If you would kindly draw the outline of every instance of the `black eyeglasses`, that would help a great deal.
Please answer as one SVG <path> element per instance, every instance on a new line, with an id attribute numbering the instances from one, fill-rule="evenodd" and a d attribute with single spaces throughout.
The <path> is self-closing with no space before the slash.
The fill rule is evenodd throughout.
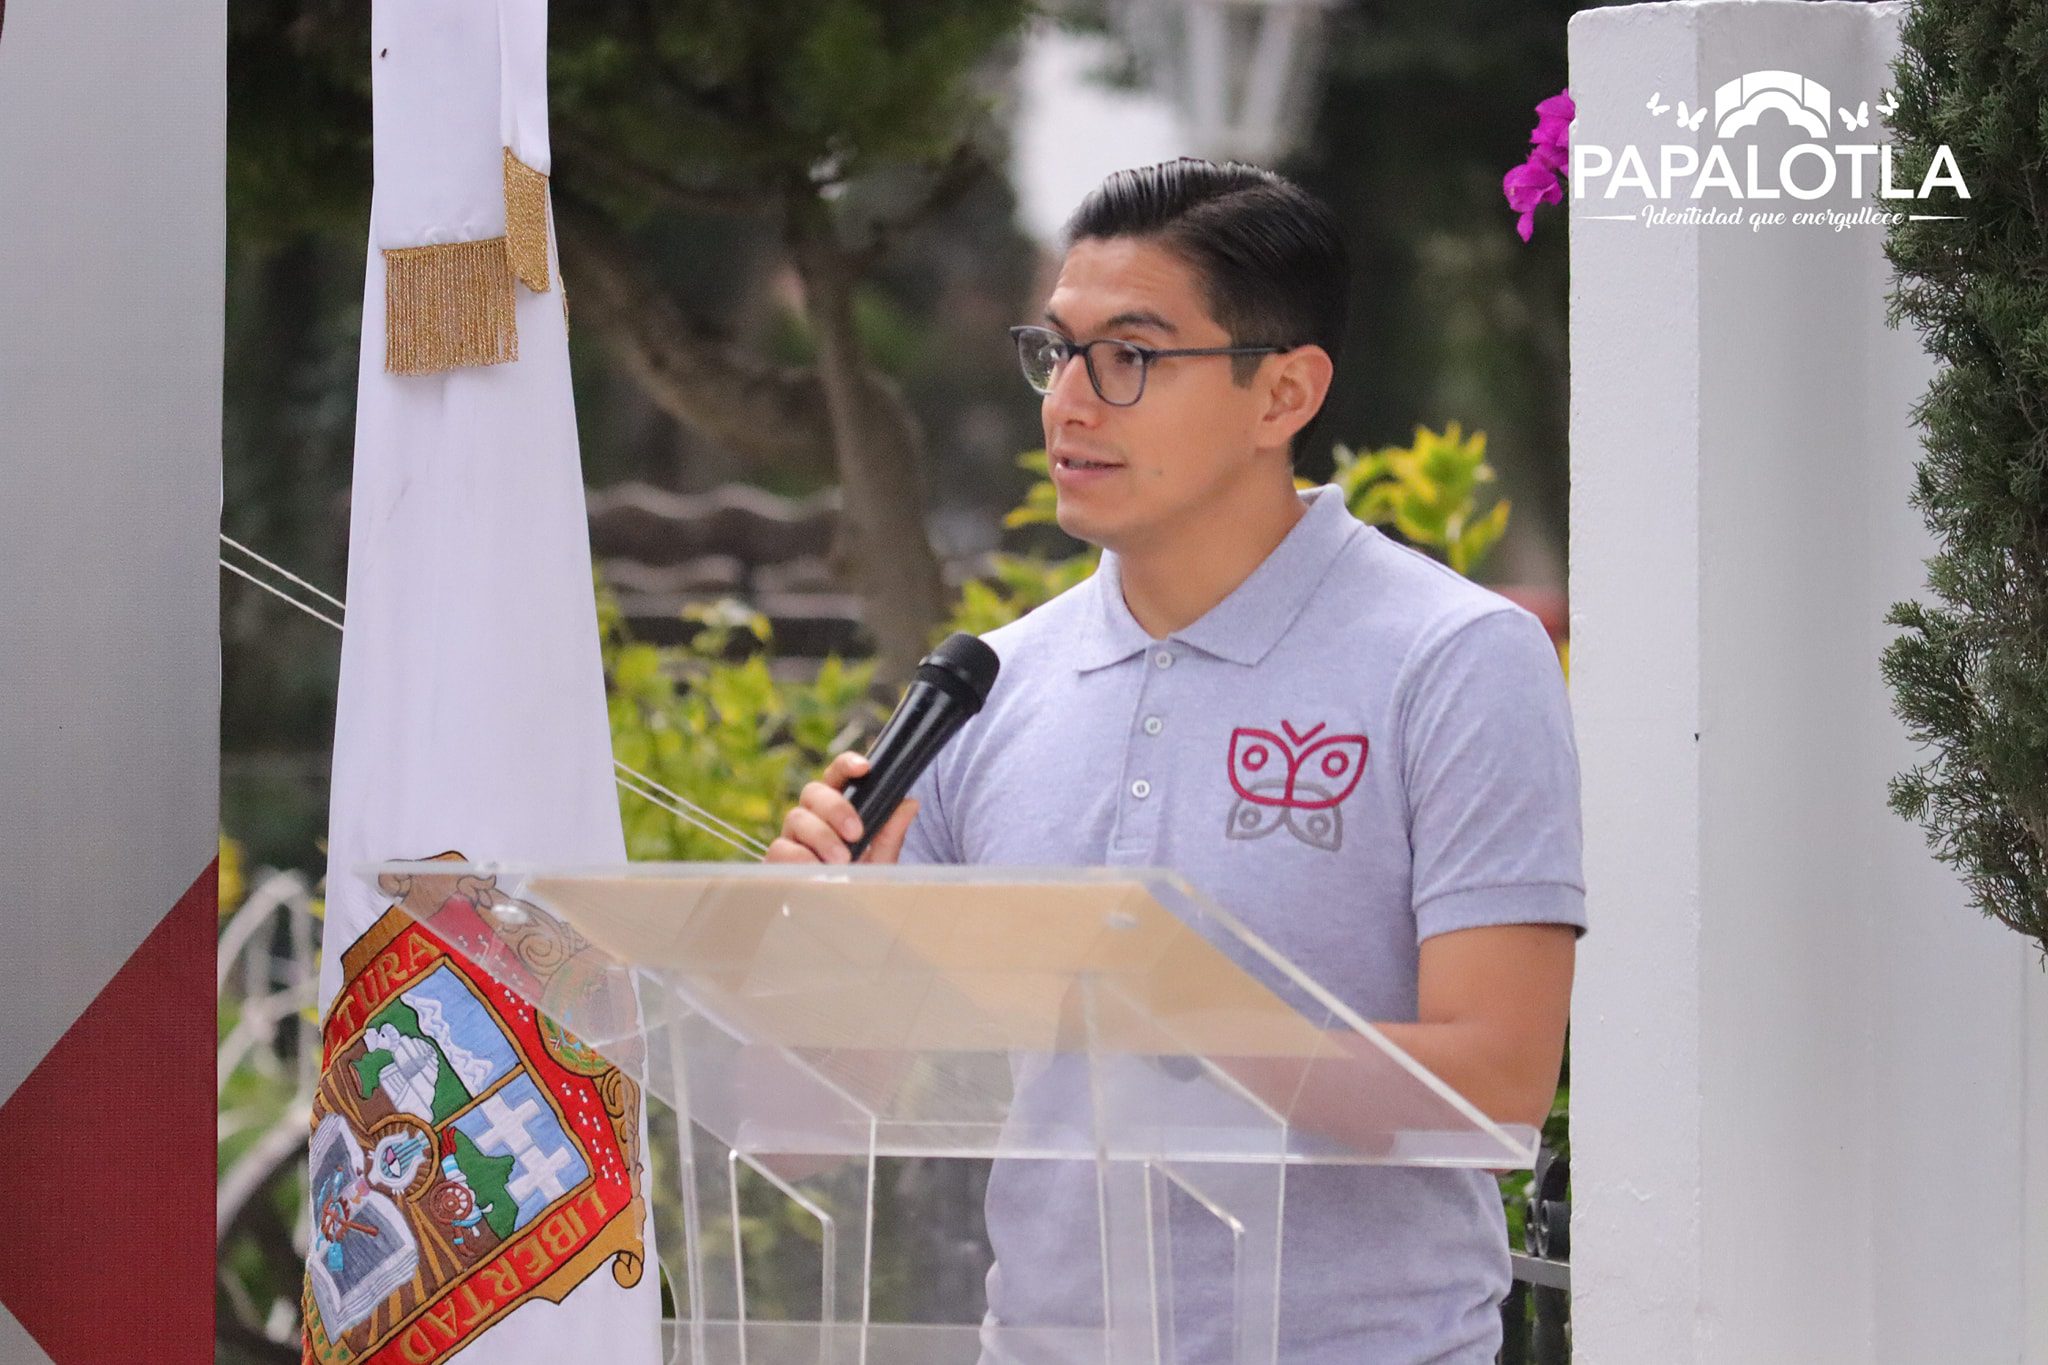
<path id="1" fill-rule="evenodd" d="M 1160 359 L 1189 356 L 1230 356 L 1275 354 L 1293 350 L 1295 346 L 1269 345 L 1160 349 L 1108 338 L 1079 343 L 1045 327 L 1015 326 L 1008 329 L 1017 346 L 1020 364 L 1027 382 L 1041 395 L 1049 392 L 1061 366 L 1076 355 L 1083 357 L 1093 389 L 1104 402 L 1117 406 L 1131 406 L 1141 399 L 1150 365 Z"/>

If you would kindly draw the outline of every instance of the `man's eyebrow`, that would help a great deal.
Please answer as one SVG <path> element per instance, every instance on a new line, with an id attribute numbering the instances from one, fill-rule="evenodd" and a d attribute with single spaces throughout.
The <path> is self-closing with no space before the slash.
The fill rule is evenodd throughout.
<path id="1" fill-rule="evenodd" d="M 1169 321 L 1157 314 L 1148 310 L 1132 310 L 1114 315 L 1104 323 L 1104 330 L 1109 331 L 1124 327 L 1148 327 L 1170 335 L 1177 335 L 1178 329 Z M 1072 335 L 1073 330 L 1049 307 L 1044 314 L 1045 319 L 1062 332 Z"/>

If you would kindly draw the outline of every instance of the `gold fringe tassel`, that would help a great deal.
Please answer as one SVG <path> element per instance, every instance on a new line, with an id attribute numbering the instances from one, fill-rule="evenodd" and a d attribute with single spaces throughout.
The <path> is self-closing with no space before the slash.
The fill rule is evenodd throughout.
<path id="1" fill-rule="evenodd" d="M 520 161 L 509 148 L 504 148 L 504 193 L 509 257 L 512 269 L 519 281 L 535 293 L 546 293 L 550 287 L 547 220 L 548 177 Z"/>
<path id="2" fill-rule="evenodd" d="M 518 359 L 515 299 L 506 237 L 386 250 L 386 372 L 421 376 L 460 367 L 505 363 Z"/>

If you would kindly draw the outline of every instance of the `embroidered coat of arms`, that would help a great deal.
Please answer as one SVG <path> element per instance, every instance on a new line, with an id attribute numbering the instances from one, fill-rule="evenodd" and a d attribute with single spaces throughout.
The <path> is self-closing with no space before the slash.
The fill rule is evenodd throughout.
<path id="1" fill-rule="evenodd" d="M 548 916 L 535 913 L 509 932 L 500 917 L 488 974 L 450 944 L 493 942 L 480 911 L 510 903 L 486 877 L 386 877 L 384 889 L 399 899 L 343 956 L 344 981 L 324 1024 L 322 1077 L 312 1108 L 310 1191 L 313 1232 L 304 1297 L 306 1362 L 435 1365 L 520 1304 L 536 1297 L 557 1302 L 606 1263 L 620 1286 L 632 1286 L 643 1273 L 639 1086 L 529 1003 L 548 984 L 578 980 L 577 958 L 597 954 Z"/>

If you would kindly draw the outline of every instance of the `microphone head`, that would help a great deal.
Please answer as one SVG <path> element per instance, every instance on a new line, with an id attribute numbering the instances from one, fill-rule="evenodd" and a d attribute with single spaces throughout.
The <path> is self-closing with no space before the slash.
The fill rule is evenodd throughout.
<path id="1" fill-rule="evenodd" d="M 954 632 L 922 660 L 917 671 L 918 676 L 946 688 L 977 712 L 985 702 L 999 673 L 1000 661 L 994 650 L 970 632 Z"/>

